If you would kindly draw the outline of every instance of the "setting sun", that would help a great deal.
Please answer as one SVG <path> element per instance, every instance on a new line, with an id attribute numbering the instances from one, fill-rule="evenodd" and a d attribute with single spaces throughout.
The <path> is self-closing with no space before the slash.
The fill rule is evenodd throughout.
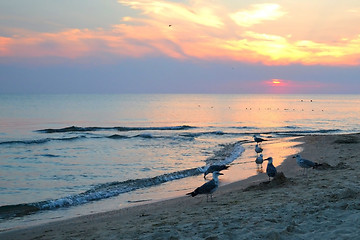
<path id="1" fill-rule="evenodd" d="M 295 85 L 290 80 L 286 80 L 279 78 L 275 78 L 264 81 L 265 87 L 266 85 L 267 92 L 272 93 L 277 93 L 275 94 L 284 93 L 290 93 Z"/>
<path id="2" fill-rule="evenodd" d="M 285 83 L 287 82 L 282 79 L 279 79 L 275 78 L 277 79 L 273 78 L 275 79 L 271 79 L 270 84 L 272 86 L 283 86 L 288 85 Z"/>
<path id="3" fill-rule="evenodd" d="M 279 79 L 273 79 L 272 82 L 275 86 L 276 85 L 281 84 L 281 83 Z"/>

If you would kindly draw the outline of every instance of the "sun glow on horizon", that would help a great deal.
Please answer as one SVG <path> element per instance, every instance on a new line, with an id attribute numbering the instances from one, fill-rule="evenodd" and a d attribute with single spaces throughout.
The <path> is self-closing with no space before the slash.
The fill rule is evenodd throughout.
<path id="1" fill-rule="evenodd" d="M 264 82 L 265 87 L 269 93 L 290 93 L 293 89 L 295 86 L 295 84 L 291 81 L 278 78 L 275 78 L 265 81 Z"/>

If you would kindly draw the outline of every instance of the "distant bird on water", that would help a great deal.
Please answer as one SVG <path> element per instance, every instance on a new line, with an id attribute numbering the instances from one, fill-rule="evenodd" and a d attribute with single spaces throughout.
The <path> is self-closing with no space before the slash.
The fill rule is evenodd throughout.
<path id="1" fill-rule="evenodd" d="M 302 158 L 300 154 L 298 154 L 293 157 L 294 158 L 296 158 L 296 161 L 299 166 L 304 169 L 304 170 L 303 174 L 307 173 L 307 169 L 309 168 L 313 168 L 313 169 L 319 166 L 321 166 L 321 164 L 316 163 L 306 159 Z"/>
<path id="2" fill-rule="evenodd" d="M 204 179 L 206 179 L 206 175 L 210 173 L 213 173 L 215 171 L 219 171 L 219 172 L 223 170 L 225 170 L 229 168 L 229 166 L 225 165 L 212 165 L 210 166 L 209 166 L 207 170 L 204 173 Z"/>
<path id="3" fill-rule="evenodd" d="M 258 154 L 262 152 L 264 150 L 262 148 L 257 145 L 259 144 L 256 144 L 255 148 L 255 152 Z"/>
<path id="4" fill-rule="evenodd" d="M 213 179 L 210 181 L 197 188 L 192 192 L 186 194 L 186 195 L 190 195 L 193 197 L 194 197 L 199 194 L 206 194 L 207 196 L 207 202 L 208 200 L 209 194 L 211 198 L 212 201 L 212 194 L 217 190 L 219 182 L 218 177 L 220 175 L 224 175 L 218 171 L 214 171 L 213 174 Z"/>
<path id="5" fill-rule="evenodd" d="M 264 159 L 268 161 L 266 172 L 269 177 L 269 182 L 270 180 L 271 176 L 273 179 L 277 173 L 277 171 L 274 165 L 273 164 L 273 159 L 274 158 L 270 157 L 266 159 Z"/>
<path id="6" fill-rule="evenodd" d="M 265 139 L 257 137 L 256 135 L 253 135 L 254 139 L 255 142 L 258 143 L 262 143 L 263 141 L 267 141 Z"/>
<path id="7" fill-rule="evenodd" d="M 258 168 L 260 168 L 260 165 L 262 169 L 262 164 L 264 160 L 263 159 L 263 154 L 261 154 L 256 158 L 255 163 L 256 163 Z"/>

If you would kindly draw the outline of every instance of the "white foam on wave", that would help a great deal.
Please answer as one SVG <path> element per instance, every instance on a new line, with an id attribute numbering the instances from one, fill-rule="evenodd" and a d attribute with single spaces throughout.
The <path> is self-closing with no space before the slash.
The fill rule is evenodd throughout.
<path id="1" fill-rule="evenodd" d="M 223 161 L 220 161 L 220 164 L 229 164 L 231 163 L 240 156 L 241 156 L 241 155 L 245 150 L 245 149 L 240 143 L 236 143 L 234 146 L 234 148 L 230 156 L 226 157 Z"/>
<path id="2" fill-rule="evenodd" d="M 207 165 L 198 169 L 204 173 L 210 166 L 211 165 L 227 165 L 231 163 L 241 156 L 241 155 L 245 150 L 245 148 L 243 147 L 241 142 L 236 142 L 236 143 L 224 145 L 223 148 L 216 152 L 215 152 L 214 156 L 209 157 L 206 161 Z"/>

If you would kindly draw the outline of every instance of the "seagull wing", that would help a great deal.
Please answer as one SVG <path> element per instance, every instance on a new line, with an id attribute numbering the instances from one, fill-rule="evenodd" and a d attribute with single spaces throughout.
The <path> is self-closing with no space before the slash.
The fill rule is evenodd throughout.
<path id="1" fill-rule="evenodd" d="M 270 177 L 274 177 L 276 175 L 277 171 L 275 167 L 273 166 L 275 165 L 269 164 L 268 163 L 266 171 L 268 176 Z"/>
<path id="2" fill-rule="evenodd" d="M 259 153 L 263 151 L 263 149 L 257 146 L 256 145 L 255 150 L 258 154 Z"/>
<path id="3" fill-rule="evenodd" d="M 217 187 L 217 186 L 214 180 L 212 180 L 208 182 L 199 187 L 194 191 L 198 193 L 196 194 L 209 194 L 213 192 Z"/>
<path id="4" fill-rule="evenodd" d="M 306 159 L 302 159 L 302 164 L 303 162 L 304 167 L 308 168 L 316 166 L 315 165 L 315 163 L 311 161 Z"/>

